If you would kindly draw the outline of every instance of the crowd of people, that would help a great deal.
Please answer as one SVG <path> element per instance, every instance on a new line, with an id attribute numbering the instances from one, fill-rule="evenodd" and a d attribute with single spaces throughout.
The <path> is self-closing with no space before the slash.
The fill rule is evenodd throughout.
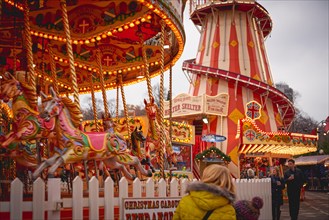
<path id="1" fill-rule="evenodd" d="M 177 220 L 182 219 L 200 219 L 204 220 L 208 219 L 243 220 L 257 220 L 260 215 L 260 210 L 263 206 L 263 200 L 256 195 L 251 201 L 247 200 L 236 200 L 236 192 L 229 169 L 224 166 L 213 164 L 204 169 L 201 181 L 190 183 L 186 190 L 188 194 L 182 198 L 175 212 L 173 219 Z M 300 192 L 305 180 L 303 172 L 295 166 L 295 161 L 289 158 L 288 163 L 288 168 L 282 177 L 278 167 L 273 167 L 270 175 L 271 181 L 272 207 L 272 220 L 280 220 L 281 208 L 283 204 L 283 190 L 287 185 L 287 191 L 289 203 L 289 209 L 291 220 L 297 220 L 299 211 L 300 197 Z M 256 177 L 254 172 L 251 168 L 246 174 L 248 179 Z"/>

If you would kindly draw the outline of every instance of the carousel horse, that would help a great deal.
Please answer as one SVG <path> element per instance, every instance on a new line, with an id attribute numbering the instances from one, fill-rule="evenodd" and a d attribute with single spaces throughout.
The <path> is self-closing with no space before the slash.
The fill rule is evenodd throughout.
<path id="1" fill-rule="evenodd" d="M 9 73 L 3 73 L 0 82 L 0 99 L 7 103 L 12 99 L 13 122 L 11 131 L 7 134 L 0 137 L 0 147 L 9 151 L 9 156 L 18 160 L 16 161 L 24 166 L 31 167 L 35 167 L 38 163 L 37 146 L 37 141 L 49 135 L 49 131 L 53 129 L 55 124 L 53 120 L 46 123 L 41 117 L 40 119 L 36 104 L 37 102 L 37 98 L 32 87 L 26 82 L 20 82 L 13 76 Z"/>
<path id="2" fill-rule="evenodd" d="M 131 136 L 132 148 L 132 152 L 131 150 L 132 155 L 137 156 L 140 160 L 142 165 L 146 165 L 151 168 L 152 171 L 154 174 L 155 170 L 151 162 L 150 161 L 150 153 L 144 148 L 144 144 L 146 140 L 146 139 L 143 134 L 142 130 L 142 126 L 141 125 L 138 129 L 137 126 L 132 133 Z"/>
<path id="3" fill-rule="evenodd" d="M 103 125 L 104 132 L 108 133 L 115 134 L 118 139 L 118 140 L 120 143 L 121 144 L 126 144 L 122 142 L 126 142 L 126 140 L 123 135 L 115 131 L 116 123 L 112 120 L 111 116 L 107 118 L 105 118 L 105 116 L 102 117 Z"/>
<path id="4" fill-rule="evenodd" d="M 50 166 L 48 172 L 51 177 L 61 164 L 74 163 L 83 160 L 90 160 L 103 161 L 106 166 L 112 169 L 118 169 L 125 175 L 127 179 L 133 180 L 135 176 L 128 172 L 124 165 L 133 165 L 142 175 L 151 176 L 152 172 L 143 168 L 139 161 L 138 157 L 131 156 L 127 150 L 127 145 L 119 140 L 115 134 L 102 132 L 91 132 L 89 133 L 83 132 L 77 128 L 80 123 L 80 117 L 81 113 L 76 103 L 66 97 L 57 97 L 53 89 L 50 89 L 52 97 L 51 99 L 45 102 L 44 110 L 40 115 L 47 121 L 52 118 L 56 119 L 55 125 L 59 138 L 58 142 L 59 145 L 55 154 L 50 158 L 46 160 L 37 168 L 33 174 L 33 178 L 37 178 L 39 175 L 45 168 Z"/>
<path id="5" fill-rule="evenodd" d="M 148 149 L 152 151 L 156 150 L 156 154 L 157 164 L 161 158 L 160 158 L 158 153 L 159 151 L 159 147 L 161 146 L 160 141 L 161 127 L 161 121 L 158 114 L 158 106 L 154 103 L 154 99 L 152 97 L 149 104 L 148 102 L 144 99 L 145 108 L 149 123 L 149 128 L 146 140 L 146 149 Z M 176 156 L 172 148 L 172 144 L 167 130 L 164 131 L 165 135 L 164 134 L 165 145 L 163 151 L 164 151 L 164 155 L 170 165 L 172 164 L 176 164 L 177 162 Z"/>
<path id="6" fill-rule="evenodd" d="M 141 125 L 138 129 L 136 126 L 134 130 L 131 134 L 131 153 L 133 156 L 137 156 L 140 160 L 142 165 L 145 165 L 151 169 L 154 174 L 155 170 L 150 160 L 150 154 L 149 150 L 145 150 L 144 143 L 146 139 L 143 135 L 142 129 Z M 124 136 L 117 132 L 115 132 L 117 124 L 111 118 L 111 117 L 107 118 L 106 119 L 104 115 L 102 118 L 104 131 L 111 133 L 115 133 L 119 139 L 124 140 Z M 140 146 L 143 145 L 143 147 Z"/>

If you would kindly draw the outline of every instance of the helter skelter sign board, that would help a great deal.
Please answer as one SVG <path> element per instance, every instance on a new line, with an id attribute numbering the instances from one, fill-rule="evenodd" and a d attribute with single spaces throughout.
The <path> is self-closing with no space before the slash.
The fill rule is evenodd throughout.
<path id="1" fill-rule="evenodd" d="M 189 115 L 202 114 L 204 106 L 203 105 L 203 95 L 199 96 L 191 96 L 187 94 L 183 93 L 175 97 L 172 101 L 172 115 L 173 117 L 178 116 L 185 116 Z M 169 117 L 170 111 L 169 105 L 169 101 L 165 101 L 164 104 L 164 117 Z"/>
<path id="2" fill-rule="evenodd" d="M 211 96 L 205 95 L 204 99 L 205 105 L 205 110 L 204 108 L 205 113 L 210 115 L 227 116 L 228 112 L 228 103 L 229 97 L 227 93 L 222 93 L 215 96 Z"/>
<path id="3" fill-rule="evenodd" d="M 171 197 L 165 198 L 160 197 L 156 198 L 123 198 L 122 202 L 123 202 L 121 219 L 132 220 L 138 219 L 151 220 L 162 220 L 166 219 L 168 220 L 173 219 L 173 215 L 182 197 Z"/>
<path id="4" fill-rule="evenodd" d="M 201 114 L 208 115 L 227 116 L 228 108 L 228 103 L 229 97 L 227 93 L 222 93 L 215 96 L 202 95 L 198 96 L 191 96 L 187 94 L 183 93 L 175 97 L 172 101 L 172 117 L 186 116 L 191 115 L 199 115 Z M 169 101 L 164 101 L 164 118 L 168 118 L 170 114 Z"/>

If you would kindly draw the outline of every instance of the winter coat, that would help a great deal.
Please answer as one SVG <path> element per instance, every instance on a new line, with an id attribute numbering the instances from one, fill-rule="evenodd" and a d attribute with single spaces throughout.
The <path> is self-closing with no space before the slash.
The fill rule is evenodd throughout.
<path id="1" fill-rule="evenodd" d="M 285 187 L 285 184 L 283 178 L 277 177 L 279 176 L 271 175 L 271 184 L 272 200 L 272 204 L 281 205 L 283 205 L 283 195 L 282 191 Z M 281 185 L 277 185 L 277 181 L 280 181 L 281 183 Z"/>
<path id="2" fill-rule="evenodd" d="M 300 190 L 305 182 L 305 177 L 303 173 L 299 168 L 295 168 L 294 170 L 288 169 L 284 174 L 284 181 L 285 181 L 287 185 L 287 189 L 288 193 L 290 191 Z M 294 179 L 292 180 L 288 180 L 288 179 L 292 174 L 294 175 Z"/>
<path id="3" fill-rule="evenodd" d="M 236 214 L 233 205 L 232 205 L 235 199 L 235 195 L 231 194 L 228 190 L 224 189 L 212 184 L 208 184 L 201 182 L 195 182 L 188 185 L 186 191 L 189 195 L 183 197 L 180 202 L 174 214 L 173 219 L 176 220 L 182 219 L 183 220 L 189 219 L 188 220 L 196 219 L 201 220 L 206 214 L 210 210 L 214 210 L 208 219 L 211 220 L 219 219 L 228 220 L 236 220 Z"/>

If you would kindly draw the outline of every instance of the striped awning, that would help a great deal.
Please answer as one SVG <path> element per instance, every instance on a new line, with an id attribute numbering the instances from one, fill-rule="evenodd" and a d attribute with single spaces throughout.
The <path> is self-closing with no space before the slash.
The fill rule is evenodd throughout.
<path id="1" fill-rule="evenodd" d="M 302 156 L 295 159 L 295 164 L 298 165 L 312 165 L 329 163 L 329 155 L 314 155 L 310 156 Z"/>
<path id="2" fill-rule="evenodd" d="M 240 120 L 238 124 L 237 137 L 235 137 L 240 139 L 240 143 L 238 151 L 241 154 L 258 155 L 271 154 L 292 155 L 290 156 L 305 154 L 305 153 L 314 152 L 317 150 L 317 146 L 318 136 L 316 135 L 301 134 L 297 133 L 283 132 L 266 132 L 259 129 L 255 122 L 250 119 L 246 118 Z"/>

